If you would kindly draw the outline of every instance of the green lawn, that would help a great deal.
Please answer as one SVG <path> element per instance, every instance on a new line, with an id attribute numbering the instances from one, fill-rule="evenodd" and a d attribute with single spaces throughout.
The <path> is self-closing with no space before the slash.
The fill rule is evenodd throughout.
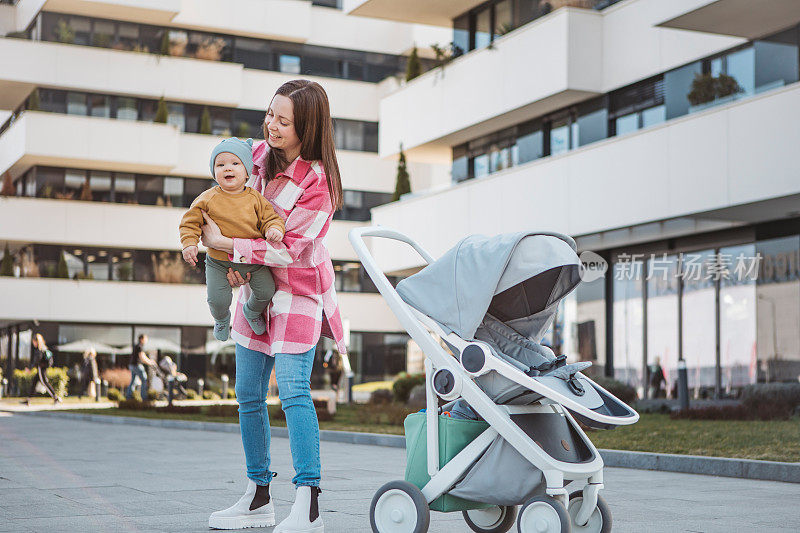
<path id="1" fill-rule="evenodd" d="M 663 414 L 643 414 L 637 424 L 608 431 L 592 431 L 588 435 L 598 448 L 766 460 L 794 462 L 800 462 L 800 421 L 797 417 L 786 421 L 719 421 L 673 420 Z M 409 410 L 396 406 L 339 405 L 334 421 L 320 421 L 320 429 L 379 433 L 403 435 L 402 420 Z M 193 420 L 197 421 L 237 423 L 238 417 L 209 416 L 205 414 L 182 414 L 116 409 L 83 409 L 75 412 L 120 416 Z M 273 426 L 285 426 L 285 421 L 277 417 L 278 406 L 270 406 L 270 419 Z"/>

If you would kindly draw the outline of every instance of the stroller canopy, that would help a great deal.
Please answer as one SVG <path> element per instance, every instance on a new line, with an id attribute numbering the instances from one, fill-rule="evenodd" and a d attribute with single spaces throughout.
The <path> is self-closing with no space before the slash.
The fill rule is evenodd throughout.
<path id="1" fill-rule="evenodd" d="M 397 291 L 407 303 L 439 323 L 445 331 L 452 332 L 465 339 L 473 339 L 487 314 L 510 327 L 519 334 L 538 342 L 546 331 L 555 313 L 558 302 L 579 284 L 581 266 L 573 239 L 560 233 L 540 232 L 517 232 L 490 237 L 479 235 L 466 237 L 439 259 L 398 284 Z"/>

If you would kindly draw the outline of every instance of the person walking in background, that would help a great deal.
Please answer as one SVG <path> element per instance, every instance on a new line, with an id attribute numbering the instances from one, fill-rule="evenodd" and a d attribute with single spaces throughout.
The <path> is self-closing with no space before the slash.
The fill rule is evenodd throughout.
<path id="1" fill-rule="evenodd" d="M 130 400 L 133 396 L 134 387 L 137 380 L 141 382 L 141 395 L 143 400 L 147 400 L 148 380 L 145 365 L 154 365 L 153 361 L 148 357 L 144 349 L 148 339 L 146 334 L 140 334 L 137 343 L 133 348 L 129 368 L 131 372 L 131 381 L 126 391 L 126 399 Z"/>
<path id="2" fill-rule="evenodd" d="M 54 404 L 61 402 L 49 381 L 46 374 L 47 368 L 53 367 L 53 355 L 48 348 L 41 334 L 37 333 L 33 335 L 31 342 L 32 351 L 31 358 L 33 364 L 33 368 L 37 371 L 37 379 L 32 380 L 29 389 L 26 400 L 22 403 L 30 404 L 30 397 L 34 395 L 37 384 L 41 384 L 45 389 L 48 394 L 53 400 Z"/>
<path id="3" fill-rule="evenodd" d="M 660 361 L 660 357 L 656 357 L 654 364 L 651 366 L 650 375 L 650 398 L 659 398 L 663 397 L 662 387 L 666 382 L 665 376 Z"/>
<path id="4" fill-rule="evenodd" d="M 96 352 L 92 347 L 84 352 L 83 357 L 83 361 L 81 367 L 81 377 L 79 393 L 79 399 L 85 393 L 92 398 L 96 398 L 99 392 L 96 388 L 96 383 L 99 377 L 98 367 L 96 359 Z"/>

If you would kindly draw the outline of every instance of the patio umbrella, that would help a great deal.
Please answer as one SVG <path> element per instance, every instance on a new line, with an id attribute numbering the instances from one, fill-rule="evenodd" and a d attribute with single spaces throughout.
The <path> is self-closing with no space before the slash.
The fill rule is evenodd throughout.
<path id="1" fill-rule="evenodd" d="M 56 346 L 56 350 L 67 353 L 82 353 L 93 348 L 97 354 L 114 354 L 119 353 L 119 350 L 111 346 L 98 342 L 87 339 L 81 339 L 75 341 Z"/>
<path id="2" fill-rule="evenodd" d="M 182 348 L 176 343 L 167 339 L 154 337 L 150 337 L 145 347 L 145 351 L 157 350 L 169 353 L 180 353 Z M 130 354 L 132 350 L 132 345 L 126 345 L 118 350 L 118 353 Z"/>

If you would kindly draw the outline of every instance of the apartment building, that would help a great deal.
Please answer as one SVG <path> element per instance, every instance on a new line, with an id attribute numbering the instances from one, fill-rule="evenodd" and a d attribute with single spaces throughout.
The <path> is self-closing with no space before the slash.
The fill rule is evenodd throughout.
<path id="1" fill-rule="evenodd" d="M 81 354 L 72 351 L 85 340 L 97 346 L 102 366 L 126 363 L 133 341 L 141 332 L 150 335 L 150 349 L 179 358 L 181 370 L 194 377 L 233 373 L 232 347 L 212 340 L 202 270 L 188 267 L 181 261 L 177 227 L 183 211 L 199 193 L 211 186 L 207 161 L 211 148 L 224 136 L 264 138 L 260 129 L 269 99 L 280 84 L 301 76 L 321 83 L 330 97 L 346 207 L 334 217 L 327 240 L 337 273 L 336 282 L 357 381 L 383 379 L 404 369 L 407 337 L 370 282 L 346 238 L 349 229 L 369 222 L 371 208 L 389 202 L 395 185 L 396 160 L 378 156 L 379 102 L 386 87 L 379 82 L 404 73 L 407 54 L 417 43 L 424 54 L 428 44 L 450 40 L 450 30 L 423 24 L 394 22 L 346 15 L 335 0 L 136 0 L 3 0 L 0 4 L 0 132 L 0 173 L 6 181 L 0 204 L 0 246 L 10 257 L 0 284 L 0 365 L 7 377 L 13 368 L 29 365 L 31 332 L 41 332 L 55 353 L 57 366 L 72 365 Z M 448 178 L 447 168 L 411 163 L 414 188 L 425 189 Z"/>
<path id="2" fill-rule="evenodd" d="M 575 237 L 579 250 L 597 252 L 609 265 L 605 278 L 583 284 L 564 304 L 546 341 L 573 359 L 593 361 L 596 370 L 626 381 L 647 395 L 649 371 L 660 361 L 671 393 L 680 360 L 686 364 L 693 395 L 723 397 L 752 382 L 796 380 L 800 374 L 800 146 L 800 54 L 800 3 L 777 0 L 743 2 L 736 0 L 455 0 L 447 2 L 407 1 L 402 8 L 387 0 L 348 0 L 343 8 L 352 16 L 376 17 L 403 23 L 439 24 L 452 30 L 449 61 L 407 83 L 396 85 L 380 102 L 379 155 L 390 158 L 402 142 L 409 160 L 449 165 L 451 179 L 442 186 L 406 195 L 401 201 L 372 208 L 372 221 L 406 231 L 437 257 L 466 234 L 537 230 L 559 231 Z M 373 251 L 386 272 L 405 275 L 422 267 L 417 255 L 396 245 L 375 241 Z"/>

